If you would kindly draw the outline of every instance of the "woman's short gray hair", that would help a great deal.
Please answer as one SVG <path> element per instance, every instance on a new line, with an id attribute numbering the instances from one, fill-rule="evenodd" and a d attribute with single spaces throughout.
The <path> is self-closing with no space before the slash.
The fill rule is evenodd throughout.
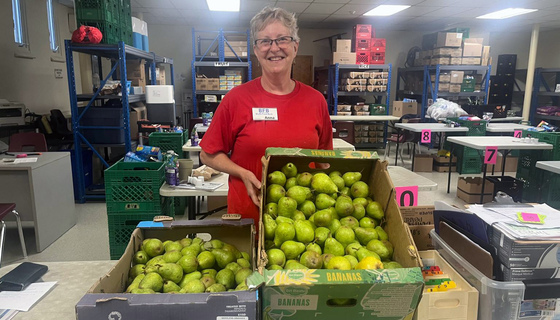
<path id="1" fill-rule="evenodd" d="M 271 23 L 275 21 L 279 21 L 290 30 L 290 34 L 294 39 L 295 41 L 299 42 L 298 29 L 297 24 L 297 20 L 294 13 L 291 13 L 281 8 L 272 8 L 268 6 L 264 8 L 252 18 L 250 22 L 251 34 L 252 39 L 256 40 L 257 33 L 265 28 Z"/>

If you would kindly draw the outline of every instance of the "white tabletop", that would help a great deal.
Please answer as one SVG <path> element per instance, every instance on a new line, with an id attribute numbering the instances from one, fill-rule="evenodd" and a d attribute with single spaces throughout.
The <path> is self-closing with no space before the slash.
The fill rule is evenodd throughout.
<path id="1" fill-rule="evenodd" d="M 18 159 L 14 156 L 5 155 L 0 155 L 0 170 L 30 170 L 38 168 L 45 165 L 62 158 L 70 156 L 70 152 L 41 152 L 41 155 L 30 155 L 26 158 L 37 158 L 37 162 L 30 162 L 20 163 L 16 164 L 12 162 L 4 162 L 3 158 L 4 159 Z M 22 154 L 26 152 L 15 152 L 12 154 Z M 28 152 L 29 153 L 39 153 L 37 152 Z"/>
<path id="2" fill-rule="evenodd" d="M 210 126 L 205 126 L 201 123 L 197 123 L 197 125 L 196 123 L 194 127 L 196 130 L 196 132 L 203 133 L 205 133 L 209 127 Z"/>
<path id="3" fill-rule="evenodd" d="M 229 187 L 228 186 L 228 179 L 229 175 L 225 173 L 220 173 L 205 182 L 214 182 L 223 183 L 223 185 L 217 189 L 213 191 L 209 191 L 193 189 L 185 189 L 173 187 L 170 186 L 165 182 L 160 189 L 160 195 L 167 197 L 175 197 L 198 196 L 227 196 Z"/>
<path id="4" fill-rule="evenodd" d="M 355 151 L 355 147 L 351 144 L 342 139 L 338 138 L 333 138 L 333 149 L 335 150 L 350 151 Z M 202 151 L 200 145 L 196 146 L 191 146 L 191 139 L 189 139 L 182 147 L 182 151 L 198 152 Z"/>
<path id="5" fill-rule="evenodd" d="M 516 130 L 521 130 L 531 128 L 532 126 L 520 124 L 510 123 L 491 123 L 486 126 L 486 131 L 491 132 L 509 132 L 513 133 Z"/>
<path id="6" fill-rule="evenodd" d="M 522 121 L 523 119 L 523 117 L 508 117 L 504 118 L 493 118 L 488 121 L 490 122 L 509 122 Z"/>
<path id="7" fill-rule="evenodd" d="M 508 150 L 517 149 L 532 149 L 536 150 L 543 149 L 553 149 L 553 146 L 550 144 L 540 142 L 536 143 L 527 143 L 521 142 L 521 139 L 508 136 L 462 136 L 458 137 L 448 137 L 446 141 L 476 149 L 483 150 L 487 147 L 491 146 L 495 146 L 499 149 L 504 149 Z"/>
<path id="8" fill-rule="evenodd" d="M 194 146 L 191 145 L 191 139 L 188 139 L 186 143 L 182 146 L 182 150 L 184 151 L 199 152 L 201 151 L 201 149 L 200 145 Z M 199 140 L 199 144 L 200 142 L 202 140 Z"/>
<path id="9" fill-rule="evenodd" d="M 389 115 L 385 115 L 363 116 L 339 116 L 331 115 L 330 117 L 333 121 L 337 120 L 346 121 L 395 121 L 401 119 L 398 117 Z"/>
<path id="10" fill-rule="evenodd" d="M 422 176 L 403 167 L 397 166 L 388 166 L 388 172 L 392 180 L 395 187 L 410 186 L 418 186 L 418 191 L 428 191 L 437 190 L 437 183 L 430 180 Z"/>
<path id="11" fill-rule="evenodd" d="M 541 169 L 545 170 L 558 174 L 560 174 L 560 161 L 537 161 L 536 163 L 536 167 Z"/>
<path id="12" fill-rule="evenodd" d="M 445 125 L 447 124 L 441 123 L 396 123 L 395 127 L 413 132 L 422 132 L 422 130 L 430 130 L 433 132 L 467 132 L 469 129 L 465 127 L 449 127 Z"/>

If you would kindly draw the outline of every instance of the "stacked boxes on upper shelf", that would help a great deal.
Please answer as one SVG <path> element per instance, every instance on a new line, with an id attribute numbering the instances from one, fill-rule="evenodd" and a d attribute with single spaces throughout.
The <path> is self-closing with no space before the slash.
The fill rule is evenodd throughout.
<path id="1" fill-rule="evenodd" d="M 237 57 L 247 57 L 248 55 L 248 51 L 247 40 L 237 41 L 239 40 L 227 40 L 224 44 L 224 56 L 227 57 L 235 57 L 237 54 Z"/>
<path id="2" fill-rule="evenodd" d="M 131 12 L 130 0 L 94 0 L 75 0 L 76 19 L 78 25 L 92 26 L 97 28 L 102 32 L 103 36 L 102 43 L 107 44 L 116 44 L 120 41 L 124 41 L 128 45 L 133 45 L 132 17 Z"/>
<path id="3" fill-rule="evenodd" d="M 489 65 L 490 53 L 490 46 L 483 46 L 483 38 L 470 38 L 461 32 L 438 32 L 432 34 L 424 35 L 422 43 L 422 47 L 423 51 L 420 52 L 415 60 L 415 65 L 419 66 L 422 65 Z"/>
<path id="4" fill-rule="evenodd" d="M 357 24 L 353 30 L 353 35 L 351 40 L 343 39 L 338 39 L 337 42 L 336 50 L 333 54 L 333 63 L 346 64 L 378 64 L 380 65 L 385 64 L 386 42 L 386 38 L 375 38 L 375 29 L 370 25 Z"/>
<path id="5" fill-rule="evenodd" d="M 388 79 L 389 73 L 385 71 L 353 71 L 342 74 L 342 76 L 339 89 L 342 91 L 355 92 L 386 92 L 387 90 Z"/>
<path id="6" fill-rule="evenodd" d="M 366 124 L 354 124 L 354 139 L 356 144 L 379 143 L 383 143 L 384 137 L 384 124 L 381 122 L 373 122 Z"/>

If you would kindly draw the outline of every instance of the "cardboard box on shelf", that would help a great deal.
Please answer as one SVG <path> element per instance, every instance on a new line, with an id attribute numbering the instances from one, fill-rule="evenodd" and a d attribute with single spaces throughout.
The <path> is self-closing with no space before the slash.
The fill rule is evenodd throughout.
<path id="1" fill-rule="evenodd" d="M 127 81 L 131 81 L 131 85 L 137 87 L 145 87 L 147 83 L 145 78 L 143 79 L 138 78 L 134 79 L 130 79 Z"/>
<path id="2" fill-rule="evenodd" d="M 414 164 L 413 171 L 416 172 L 432 172 L 433 168 L 433 155 L 429 154 L 418 154 L 414 156 Z"/>
<path id="3" fill-rule="evenodd" d="M 273 318 L 278 314 L 290 313 L 290 319 L 296 320 L 320 317 L 326 320 L 336 320 L 347 317 L 360 317 L 366 313 L 370 319 L 390 318 L 403 319 L 412 316 L 417 305 L 423 288 L 423 282 L 418 257 L 409 231 L 402 219 L 396 200 L 393 186 L 387 171 L 387 163 L 379 160 L 376 154 L 369 152 L 355 152 L 349 155 L 337 150 L 314 150 L 267 148 L 263 169 L 263 178 L 270 172 L 280 169 L 286 162 L 292 162 L 299 168 L 307 168 L 310 162 L 328 163 L 330 166 L 327 172 L 335 170 L 344 171 L 352 170 L 362 172 L 362 180 L 367 182 L 370 187 L 370 194 L 381 203 L 384 208 L 386 223 L 385 227 L 390 239 L 394 244 L 394 260 L 403 265 L 403 269 L 353 270 L 333 270 L 317 269 L 295 270 L 265 270 L 267 258 L 264 249 L 264 227 L 261 219 L 259 230 L 259 268 L 261 279 L 265 285 L 262 289 L 262 302 L 263 318 Z M 333 299 L 345 299 L 352 298 L 352 305 L 339 308 L 331 306 Z M 250 280 L 252 284 L 257 284 L 261 281 L 252 276 Z M 266 190 L 266 179 L 263 179 L 263 190 Z"/>
<path id="4" fill-rule="evenodd" d="M 243 219 L 239 221 L 208 220 L 204 221 L 186 221 L 146 222 L 144 227 L 135 229 L 123 255 L 109 272 L 95 283 L 76 305 L 76 317 L 81 320 L 85 320 L 106 318 L 110 314 L 121 314 L 123 318 L 144 319 L 152 319 L 159 318 L 163 315 L 183 315 L 188 314 L 198 318 L 208 317 L 217 319 L 230 317 L 257 320 L 260 307 L 255 290 L 241 291 L 222 293 L 176 294 L 135 294 L 123 293 L 126 289 L 128 274 L 131 267 L 135 252 L 140 249 L 143 240 L 147 238 L 158 238 L 163 241 L 180 239 L 192 234 L 206 234 L 215 239 L 219 239 L 236 246 L 239 250 L 248 252 L 251 257 L 253 270 L 255 265 L 254 240 L 255 230 L 252 219 Z"/>
<path id="5" fill-rule="evenodd" d="M 356 62 L 356 53 L 352 52 L 334 52 L 333 55 L 333 64 L 339 63 L 340 64 L 355 64 Z"/>
<path id="6" fill-rule="evenodd" d="M 131 106 L 130 115 L 130 131 L 131 139 L 133 140 L 137 140 L 138 138 L 138 121 L 147 119 L 147 110 L 145 106 Z"/>
<path id="7" fill-rule="evenodd" d="M 448 92 L 450 87 L 450 84 L 448 83 L 439 83 L 438 90 L 440 92 Z"/>
<path id="8" fill-rule="evenodd" d="M 474 43 L 482 45 L 484 40 L 483 38 L 467 38 L 463 39 L 463 42 L 466 43 Z"/>
<path id="9" fill-rule="evenodd" d="M 462 84 L 463 82 L 464 75 L 464 71 L 451 71 L 450 76 L 450 83 L 455 84 Z"/>
<path id="10" fill-rule="evenodd" d="M 461 92 L 461 84 L 450 84 L 449 88 L 449 92 L 452 93 L 457 93 Z"/>
<path id="11" fill-rule="evenodd" d="M 461 47 L 462 39 L 462 33 L 439 32 L 438 32 L 437 36 L 437 40 L 436 47 Z"/>
<path id="12" fill-rule="evenodd" d="M 458 181 L 457 190 L 457 197 L 468 203 L 480 203 L 480 198 L 482 190 L 482 177 L 460 177 Z M 484 189 L 484 193 L 483 202 L 491 202 L 492 200 L 494 185 L 488 181 L 486 181 Z"/>
<path id="13" fill-rule="evenodd" d="M 352 52 L 352 40 L 350 39 L 337 39 L 336 44 L 336 52 L 343 52 L 348 53 Z"/>
<path id="14" fill-rule="evenodd" d="M 450 64 L 453 65 L 461 65 L 462 59 L 461 57 L 452 57 L 450 60 Z"/>
<path id="15" fill-rule="evenodd" d="M 439 80 L 440 83 L 449 82 L 450 82 L 451 77 L 449 73 L 440 73 Z M 436 78 L 435 74 L 430 75 L 431 82 L 435 82 Z"/>
<path id="16" fill-rule="evenodd" d="M 437 64 L 444 65 L 449 65 L 450 63 L 450 59 L 452 58 L 446 57 L 432 57 L 430 61 L 430 65 L 439 65 Z"/>
<path id="17" fill-rule="evenodd" d="M 490 46 L 483 46 L 481 62 L 481 66 L 482 65 L 486 66 L 490 64 L 489 61 L 491 57 L 490 56 Z"/>
<path id="18" fill-rule="evenodd" d="M 463 46 L 463 57 L 481 57 L 482 55 L 482 44 L 476 43 L 464 43 Z"/>
<path id="19" fill-rule="evenodd" d="M 463 57 L 461 63 L 463 65 L 480 65 L 481 63 L 481 58 L 467 58 Z"/>
<path id="20" fill-rule="evenodd" d="M 457 57 L 461 57 L 462 55 L 462 48 L 437 48 L 432 51 L 432 56 L 440 56 Z"/>
<path id="21" fill-rule="evenodd" d="M 145 81 L 146 79 L 145 64 L 146 63 L 144 59 L 137 60 L 133 59 L 128 59 L 126 62 L 126 66 L 127 80 L 131 81 L 133 79 L 140 79 Z M 120 68 L 116 68 L 116 75 L 117 79 L 120 79 Z"/>
<path id="22" fill-rule="evenodd" d="M 394 101 L 393 104 L 393 111 L 392 115 L 394 116 L 401 117 L 404 115 L 409 114 L 418 114 L 418 106 L 417 102 L 412 102 Z"/>

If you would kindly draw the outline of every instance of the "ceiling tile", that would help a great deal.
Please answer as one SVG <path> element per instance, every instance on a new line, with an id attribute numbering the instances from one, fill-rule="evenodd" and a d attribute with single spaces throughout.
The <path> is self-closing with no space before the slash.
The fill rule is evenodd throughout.
<path id="1" fill-rule="evenodd" d="M 412 7 L 397 13 L 397 15 L 402 16 L 415 17 L 422 16 L 430 12 L 441 9 L 443 7 L 429 6 L 412 6 Z"/>
<path id="2" fill-rule="evenodd" d="M 369 5 L 348 4 L 343 6 L 333 14 L 343 14 L 352 16 L 353 15 L 361 15 L 373 9 L 373 6 Z"/>
<path id="3" fill-rule="evenodd" d="M 470 9 L 466 7 L 456 7 L 450 6 L 448 7 L 444 7 L 440 9 L 429 12 L 428 12 L 423 16 L 434 17 L 446 17 L 452 15 L 459 15 L 463 12 L 471 10 Z"/>
<path id="4" fill-rule="evenodd" d="M 345 4 L 349 1 L 347 0 L 314 0 L 313 3 L 322 3 L 341 4 Z"/>
<path id="5" fill-rule="evenodd" d="M 326 19 L 329 15 L 327 14 L 315 14 L 303 13 L 298 15 L 298 24 L 310 22 L 320 22 Z"/>
<path id="6" fill-rule="evenodd" d="M 306 8 L 311 4 L 306 2 L 297 3 L 299 2 L 279 1 L 276 3 L 276 7 L 279 7 L 294 13 L 300 13 L 304 12 Z"/>
<path id="7" fill-rule="evenodd" d="M 309 3 L 313 2 L 313 0 L 284 0 L 282 1 L 293 2 L 304 2 Z"/>
<path id="8" fill-rule="evenodd" d="M 370 5 L 373 7 L 376 5 L 382 4 L 387 0 L 351 0 L 347 3 L 350 4 L 363 4 Z"/>
<path id="9" fill-rule="evenodd" d="M 155 17 L 160 18 L 180 18 L 182 17 L 181 12 L 175 9 L 150 9 L 150 11 Z"/>
<path id="10" fill-rule="evenodd" d="M 205 0 L 170 0 L 176 9 L 200 10 L 208 10 L 208 7 Z"/>
<path id="11" fill-rule="evenodd" d="M 170 0 L 156 0 L 158 1 L 150 0 L 136 0 L 136 1 L 140 6 L 144 7 L 160 9 L 171 9 L 175 8 L 175 7 Z"/>
<path id="12" fill-rule="evenodd" d="M 241 1 L 240 10 L 241 11 L 257 12 L 261 11 L 264 7 L 269 6 L 275 6 L 275 1 L 257 0 L 259 1 L 252 0 L 248 0 L 246 1 Z"/>
<path id="13" fill-rule="evenodd" d="M 309 14 L 325 14 L 329 15 L 333 13 L 339 9 L 344 5 L 340 4 L 336 4 L 318 3 L 312 3 L 304 12 L 304 13 Z"/>
<path id="14" fill-rule="evenodd" d="M 451 6 L 460 1 L 461 0 L 425 0 L 418 4 L 418 6 Z"/>
<path id="15" fill-rule="evenodd" d="M 382 3 L 382 4 L 389 5 L 417 5 L 423 2 L 425 0 L 387 0 Z"/>

